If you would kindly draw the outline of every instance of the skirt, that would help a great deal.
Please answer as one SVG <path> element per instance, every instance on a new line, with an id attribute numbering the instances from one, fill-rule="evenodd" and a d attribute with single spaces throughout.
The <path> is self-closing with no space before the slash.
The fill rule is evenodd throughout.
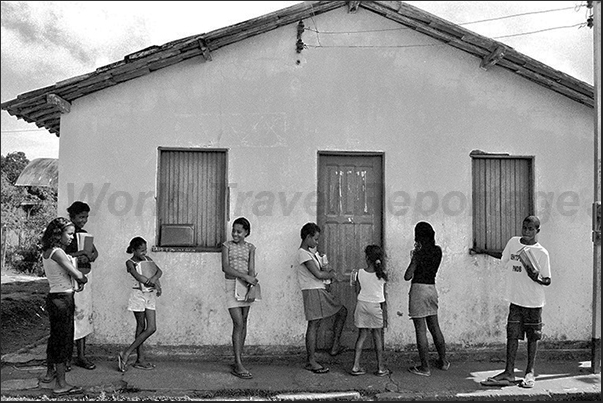
<path id="1" fill-rule="evenodd" d="M 75 310 L 74 317 L 74 339 L 77 340 L 83 338 L 92 333 L 94 329 L 93 324 L 92 287 L 90 275 L 88 273 L 88 281 L 85 285 L 82 291 L 74 293 Z"/>
<path id="2" fill-rule="evenodd" d="M 316 289 L 308 289 L 302 290 L 305 317 L 307 321 L 321 319 L 329 317 L 337 313 L 342 307 L 342 306 L 329 291 L 323 288 Z"/>
<path id="3" fill-rule="evenodd" d="M 237 301 L 235 298 L 235 287 L 236 279 L 225 279 L 225 289 L 226 305 L 228 309 L 232 308 L 247 307 L 251 306 L 253 302 Z"/>
<path id="4" fill-rule="evenodd" d="M 354 313 L 354 323 L 357 328 L 384 328 L 383 311 L 381 307 L 381 303 L 375 302 L 357 301 L 356 307 Z"/>
<path id="5" fill-rule="evenodd" d="M 409 293 L 409 318 L 423 318 L 429 316 L 437 315 L 438 307 L 438 295 L 435 284 L 430 284 L 412 283 Z"/>

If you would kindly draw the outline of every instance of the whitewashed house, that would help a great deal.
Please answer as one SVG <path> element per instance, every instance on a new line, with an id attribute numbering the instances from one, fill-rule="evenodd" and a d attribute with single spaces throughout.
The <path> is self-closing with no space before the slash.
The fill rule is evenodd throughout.
<path id="1" fill-rule="evenodd" d="M 93 234 L 100 255 L 92 271 L 96 328 L 91 343 L 124 345 L 133 341 L 134 317 L 126 309 L 130 286 L 126 249 L 132 236 L 147 238 L 152 256 L 164 271 L 163 294 L 158 300 L 158 332 L 146 342 L 154 347 L 230 348 L 232 323 L 224 304 L 220 244 L 230 238 L 231 221 L 242 215 L 249 219 L 263 297 L 251 310 L 246 344 L 262 350 L 304 349 L 305 323 L 295 270 L 300 228 L 311 220 L 323 227 L 321 246 L 334 266 L 345 275 L 364 264 L 363 248 L 372 242 L 386 247 L 390 282 L 387 287 L 388 321 L 384 342 L 387 349 L 414 348 L 415 336 L 407 305 L 409 283 L 402 280 L 413 244 L 413 226 L 422 219 L 431 223 L 445 255 L 436 281 L 440 297 L 440 322 L 449 348 L 504 344 L 507 304 L 503 299 L 503 272 L 498 259 L 470 251 L 476 246 L 500 253 L 508 238 L 519 233 L 522 218 L 532 212 L 543 220 L 539 240 L 550 252 L 553 276 L 544 311 L 544 341 L 564 343 L 591 340 L 592 248 L 590 237 L 592 182 L 593 87 L 497 42 L 400 1 L 306 2 L 235 25 L 144 49 L 88 74 L 68 79 L 2 103 L 4 111 L 60 135 L 59 216 L 75 200 L 84 200 L 93 208 L 86 229 Z M 332 286 L 350 310 L 344 341 L 351 347 L 356 335 L 352 316 L 355 295 L 346 281 Z M 327 347 L 327 328 L 321 330 L 321 347 Z"/>

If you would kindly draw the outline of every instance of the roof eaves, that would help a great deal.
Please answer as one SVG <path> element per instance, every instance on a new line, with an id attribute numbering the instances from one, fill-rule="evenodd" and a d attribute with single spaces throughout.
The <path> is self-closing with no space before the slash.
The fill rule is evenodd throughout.
<path id="1" fill-rule="evenodd" d="M 207 60 L 211 60 L 210 52 L 253 36 L 347 5 L 348 1 L 307 1 L 296 5 L 204 34 L 195 35 L 172 41 L 160 46 L 152 46 L 126 55 L 124 59 L 98 68 L 93 72 L 64 80 L 53 85 L 18 95 L 16 99 L 3 102 L 0 107 L 11 115 L 45 128 L 60 137 L 60 108 L 47 102 L 47 95 L 53 94 L 68 102 L 89 94 L 150 73 L 187 59 L 201 55 Z M 586 105 L 594 108 L 594 87 L 526 56 L 501 43 L 478 34 L 400 1 L 361 1 L 359 6 L 388 18 L 471 54 L 483 60 L 499 47 L 504 47 L 504 56 L 496 63 L 501 67 L 508 69 L 527 79 Z"/>

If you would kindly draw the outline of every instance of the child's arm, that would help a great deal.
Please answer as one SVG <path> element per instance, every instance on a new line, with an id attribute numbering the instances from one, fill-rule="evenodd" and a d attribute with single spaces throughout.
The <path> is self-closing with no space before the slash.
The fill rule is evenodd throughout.
<path id="1" fill-rule="evenodd" d="M 325 279 L 336 279 L 336 273 L 332 270 L 321 270 L 317 263 L 312 259 L 304 262 L 304 264 L 309 271 L 318 279 L 324 280 Z"/>
<path id="2" fill-rule="evenodd" d="M 155 265 L 157 269 L 157 270 L 153 276 L 149 278 L 149 281 L 154 284 L 156 284 L 159 279 L 162 275 L 163 273 L 159 266 L 156 263 Z M 152 258 L 148 256 L 147 255 L 147 259 L 154 262 Z"/>
<path id="3" fill-rule="evenodd" d="M 149 278 L 139 273 L 136 269 L 134 264 L 131 260 L 127 260 L 126 263 L 127 270 L 139 283 L 144 284 L 144 285 L 150 287 L 154 285 L 150 283 Z"/>
<path id="4" fill-rule="evenodd" d="M 255 247 L 251 247 L 249 253 L 249 257 L 248 274 L 253 277 L 256 277 L 257 274 L 255 268 Z"/>
<path id="5" fill-rule="evenodd" d="M 94 262 L 98 257 L 98 251 L 95 245 L 93 243 L 93 249 L 89 257 L 88 257 L 90 262 Z"/>
<path id="6" fill-rule="evenodd" d="M 157 296 L 161 296 L 162 294 L 162 290 L 161 286 L 160 281 L 161 280 L 157 279 L 155 284 L 156 294 Z"/>
<path id="7" fill-rule="evenodd" d="M 414 273 L 416 268 L 415 253 L 414 248 L 410 253 L 411 257 L 411 261 L 404 274 L 404 280 L 407 281 L 411 280 L 414 276 Z"/>
<path id="8" fill-rule="evenodd" d="M 60 265 L 71 277 L 76 279 L 77 282 L 81 284 L 85 284 L 88 280 L 86 276 L 75 267 L 69 259 L 67 255 L 63 250 L 59 250 L 53 254 L 52 259 Z"/>

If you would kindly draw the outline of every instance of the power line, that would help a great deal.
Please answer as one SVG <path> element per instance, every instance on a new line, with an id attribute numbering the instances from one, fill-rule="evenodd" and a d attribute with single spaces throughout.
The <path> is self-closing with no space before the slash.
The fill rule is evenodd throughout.
<path id="1" fill-rule="evenodd" d="M 581 4 L 575 7 L 567 7 L 563 8 L 553 9 L 538 11 L 528 12 L 499 17 L 488 19 L 473 21 L 472 22 L 460 23 L 457 25 L 467 25 L 479 23 L 484 22 L 494 21 L 522 16 L 529 15 L 546 13 L 551 12 L 562 11 L 566 10 L 573 9 L 577 11 L 582 7 L 586 5 Z"/>
<path id="2" fill-rule="evenodd" d="M 499 36 L 493 37 L 493 39 L 507 38 L 533 34 L 548 31 L 559 29 L 569 28 L 580 27 L 584 27 L 588 24 L 584 23 L 579 23 L 573 25 L 567 26 L 563 26 L 548 28 L 543 29 L 539 30 L 522 33 Z"/>
<path id="3" fill-rule="evenodd" d="M 469 25 L 478 23 L 495 21 L 522 16 L 546 13 L 550 12 L 563 11 L 571 9 L 577 11 L 581 8 L 587 6 L 584 4 L 580 4 L 574 7 L 568 7 L 528 12 L 504 16 L 487 19 L 473 21 L 462 23 L 458 23 L 455 25 Z M 399 28 L 394 28 L 370 30 L 348 31 L 320 31 L 316 29 L 309 28 L 305 28 L 305 30 L 325 35 L 348 34 L 378 32 L 397 31 L 409 29 L 414 29 L 410 27 L 397 27 Z"/>
<path id="4" fill-rule="evenodd" d="M 344 46 L 338 45 L 312 45 L 306 44 L 304 45 L 310 48 L 409 48 L 437 46 L 445 46 L 448 44 L 427 44 L 405 45 L 348 45 Z M 501 36 L 492 37 L 492 39 L 496 39 L 514 37 L 528 35 L 548 31 L 586 26 L 586 23 L 579 23 L 574 25 L 566 26 L 562 26 L 554 27 L 533 31 L 523 33 L 513 34 Z"/>

